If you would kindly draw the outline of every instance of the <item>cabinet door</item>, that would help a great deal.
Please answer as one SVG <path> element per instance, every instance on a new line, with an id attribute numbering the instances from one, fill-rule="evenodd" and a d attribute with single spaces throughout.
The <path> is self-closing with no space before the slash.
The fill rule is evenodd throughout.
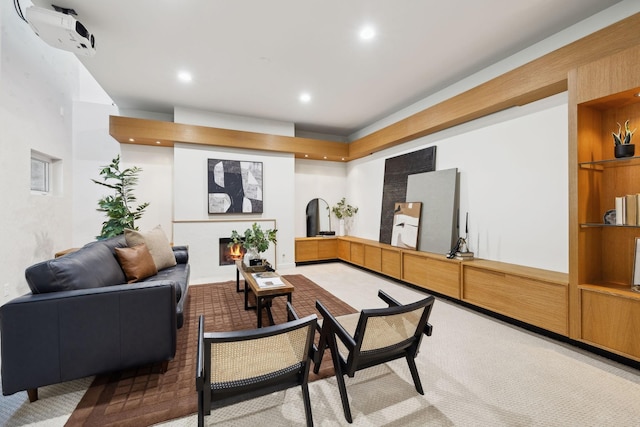
<path id="1" fill-rule="evenodd" d="M 350 241 L 338 240 L 338 258 L 345 261 L 349 262 L 351 261 L 350 250 Z"/>
<path id="2" fill-rule="evenodd" d="M 350 250 L 350 259 L 352 263 L 362 266 L 364 263 L 364 245 L 360 243 L 351 243 Z"/>
<path id="3" fill-rule="evenodd" d="M 369 269 L 377 272 L 381 272 L 381 248 L 367 245 L 364 245 L 364 266 Z"/>
<path id="4" fill-rule="evenodd" d="M 381 270 L 383 274 L 399 279 L 401 278 L 401 255 L 400 251 L 396 250 L 386 249 L 382 249 L 381 254 Z"/>
<path id="5" fill-rule="evenodd" d="M 624 298 L 602 292 L 586 290 L 581 291 L 582 325 L 582 339 L 590 343 L 636 359 L 640 359 L 640 299 Z"/>
<path id="6" fill-rule="evenodd" d="M 298 262 L 312 261 L 318 259 L 318 242 L 314 240 L 297 240 L 295 243 L 295 261 Z"/>
<path id="7" fill-rule="evenodd" d="M 429 273 L 427 277 L 427 288 L 436 292 L 458 299 L 460 298 L 460 265 L 459 263 L 428 258 L 426 262 L 427 269 Z"/>
<path id="8" fill-rule="evenodd" d="M 409 253 L 404 253 L 403 258 L 403 280 L 415 285 L 427 288 L 427 280 L 428 270 L 425 257 L 411 254 Z"/>
<path id="9" fill-rule="evenodd" d="M 337 258 L 338 247 L 336 239 L 328 239 L 326 240 L 320 240 L 316 243 L 318 243 L 318 259 L 324 260 L 329 259 L 333 259 Z"/>

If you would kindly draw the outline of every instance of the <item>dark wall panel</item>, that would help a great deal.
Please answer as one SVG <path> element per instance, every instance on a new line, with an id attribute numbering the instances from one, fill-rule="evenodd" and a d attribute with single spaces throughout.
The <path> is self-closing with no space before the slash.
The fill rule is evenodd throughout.
<path id="1" fill-rule="evenodd" d="M 412 174 L 434 171 L 436 166 L 436 146 L 432 146 L 418 151 L 387 159 L 385 163 L 385 168 L 381 214 L 380 235 L 379 242 L 390 244 L 392 235 L 394 206 L 396 202 L 406 202 L 406 197 L 408 176 Z"/>

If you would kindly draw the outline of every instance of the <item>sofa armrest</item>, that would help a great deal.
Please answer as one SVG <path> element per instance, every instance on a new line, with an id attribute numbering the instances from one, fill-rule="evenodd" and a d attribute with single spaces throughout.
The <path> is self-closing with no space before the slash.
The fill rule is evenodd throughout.
<path id="1" fill-rule="evenodd" d="M 176 261 L 179 264 L 187 264 L 189 259 L 188 246 L 172 246 L 172 250 L 173 250 Z"/>
<path id="2" fill-rule="evenodd" d="M 23 390 L 111 371 L 173 359 L 176 347 L 176 308 L 175 287 L 169 282 L 152 282 L 148 283 L 118 285 L 101 288 L 26 295 L 15 299 L 0 307 L 1 358 L 2 362 L 1 371 L 3 394 L 7 395 Z"/>

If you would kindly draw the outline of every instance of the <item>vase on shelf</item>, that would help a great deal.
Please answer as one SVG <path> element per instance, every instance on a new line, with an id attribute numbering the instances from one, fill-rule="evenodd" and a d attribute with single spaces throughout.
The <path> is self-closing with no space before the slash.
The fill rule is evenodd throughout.
<path id="1" fill-rule="evenodd" d="M 340 219 L 339 221 L 339 225 L 338 236 L 345 236 L 345 221 L 344 219 Z"/>
<path id="2" fill-rule="evenodd" d="M 618 158 L 633 157 L 635 153 L 635 145 L 633 144 L 620 144 L 614 146 L 614 152 L 615 158 Z"/>

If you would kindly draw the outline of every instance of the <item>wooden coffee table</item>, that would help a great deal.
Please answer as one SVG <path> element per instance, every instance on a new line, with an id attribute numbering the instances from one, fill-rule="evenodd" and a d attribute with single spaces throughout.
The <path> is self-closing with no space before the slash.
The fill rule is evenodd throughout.
<path id="1" fill-rule="evenodd" d="M 273 279 L 281 281 L 283 285 L 261 287 L 256 279 L 253 275 L 254 273 L 240 259 L 235 262 L 237 270 L 236 283 L 237 290 L 239 290 L 239 279 L 240 273 L 243 277 L 245 282 L 244 287 L 244 306 L 245 310 L 256 309 L 257 317 L 257 328 L 262 327 L 262 318 L 261 313 L 263 308 L 265 308 L 270 322 L 273 326 L 274 322 L 271 310 L 271 300 L 276 297 L 286 296 L 289 303 L 292 303 L 292 293 L 294 289 L 293 285 L 280 276 L 275 273 L 270 273 L 274 276 Z M 250 306 L 248 302 L 249 290 L 255 295 L 256 302 L 256 306 Z M 288 320 L 291 320 L 288 314 L 287 316 Z"/>

